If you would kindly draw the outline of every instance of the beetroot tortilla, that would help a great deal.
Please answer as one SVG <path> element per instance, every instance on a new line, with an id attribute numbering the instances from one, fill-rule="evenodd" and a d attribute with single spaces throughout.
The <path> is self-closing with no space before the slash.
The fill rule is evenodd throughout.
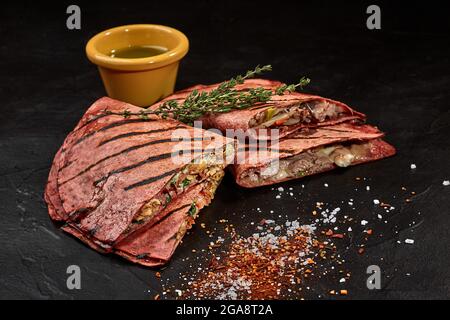
<path id="1" fill-rule="evenodd" d="M 234 141 L 213 133 L 187 126 L 173 120 L 164 120 L 155 116 L 145 119 L 132 116 L 128 118 L 118 115 L 107 114 L 104 110 L 122 112 L 127 109 L 131 112 L 140 112 L 141 108 L 107 98 L 102 98 L 91 106 L 73 131 L 69 134 L 54 159 L 45 192 L 45 199 L 48 205 L 50 217 L 54 220 L 66 222 L 62 229 L 72 234 L 95 249 L 104 252 L 112 251 L 114 246 L 141 229 L 150 228 L 167 214 L 166 208 L 179 197 L 193 202 L 200 192 L 208 194 L 208 203 L 223 175 L 227 159 L 223 156 L 233 149 Z M 178 162 L 173 161 L 174 156 L 182 152 L 187 158 L 177 157 Z M 174 250 L 178 243 L 172 243 Z"/>

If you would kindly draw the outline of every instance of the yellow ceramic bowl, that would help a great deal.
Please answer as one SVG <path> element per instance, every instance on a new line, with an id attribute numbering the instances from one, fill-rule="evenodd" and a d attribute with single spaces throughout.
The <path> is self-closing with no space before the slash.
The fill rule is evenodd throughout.
<path id="1" fill-rule="evenodd" d="M 172 93 L 175 85 L 179 62 L 188 52 L 189 44 L 187 37 L 180 31 L 166 26 L 147 24 L 137 24 L 113 28 L 100 33 L 90 39 L 86 46 L 86 53 L 89 60 L 98 66 L 100 74 L 108 95 L 112 98 L 127 102 L 139 106 L 148 106 Z M 162 46 L 169 50 L 156 56 L 131 59 L 110 57 L 110 51 L 135 46 Z"/>

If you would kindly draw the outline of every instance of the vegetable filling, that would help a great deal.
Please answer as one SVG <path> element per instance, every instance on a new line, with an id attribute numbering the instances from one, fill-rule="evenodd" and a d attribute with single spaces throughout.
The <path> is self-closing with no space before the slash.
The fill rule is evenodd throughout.
<path id="1" fill-rule="evenodd" d="M 297 105 L 285 108 L 280 108 L 268 107 L 265 111 L 258 114 L 250 121 L 249 126 L 255 128 L 267 128 L 293 125 L 300 124 L 305 124 L 321 122 L 328 120 L 333 120 L 339 117 L 345 112 L 342 107 L 328 101 L 314 100 L 313 101 L 303 102 Z"/>
<path id="2" fill-rule="evenodd" d="M 242 178 L 252 183 L 257 184 L 264 182 L 275 182 L 286 179 L 310 175 L 331 169 L 335 166 L 342 167 L 347 167 L 361 160 L 370 155 L 371 143 L 367 142 L 364 143 L 357 143 L 345 145 L 339 144 L 326 147 L 321 147 L 309 150 L 297 155 L 283 159 L 277 162 L 272 163 L 263 167 L 250 170 L 244 172 Z"/>
<path id="3" fill-rule="evenodd" d="M 189 188 L 200 183 L 204 184 L 206 189 L 215 185 L 214 191 L 224 174 L 225 163 L 216 161 L 220 158 L 213 156 L 207 156 L 193 162 L 185 166 L 181 171 L 174 175 L 161 192 L 151 200 L 144 205 L 139 213 L 133 218 L 133 224 L 136 225 L 145 223 L 166 207 L 172 200 L 174 198 L 185 192 Z"/>

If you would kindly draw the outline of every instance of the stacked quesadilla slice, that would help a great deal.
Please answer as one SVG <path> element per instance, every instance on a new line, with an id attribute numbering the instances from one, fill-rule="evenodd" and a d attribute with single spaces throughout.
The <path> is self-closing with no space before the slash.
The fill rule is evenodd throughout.
<path id="1" fill-rule="evenodd" d="M 235 90 L 242 91 L 260 87 L 270 90 L 274 93 L 269 101 L 257 104 L 247 109 L 218 114 L 208 114 L 201 118 L 203 127 L 219 129 L 225 136 L 238 138 L 236 157 L 231 169 L 238 184 L 244 187 L 256 187 L 298 178 L 330 170 L 339 167 L 345 167 L 381 159 L 395 154 L 395 148 L 381 139 L 385 134 L 373 126 L 365 124 L 366 115 L 354 110 L 344 103 L 319 96 L 295 92 L 276 95 L 276 89 L 284 84 L 275 80 L 251 79 L 237 86 Z M 176 93 L 150 108 L 157 109 L 164 101 L 175 100 L 181 103 L 193 90 L 210 91 L 218 87 L 218 84 L 207 86 L 199 85 Z"/>

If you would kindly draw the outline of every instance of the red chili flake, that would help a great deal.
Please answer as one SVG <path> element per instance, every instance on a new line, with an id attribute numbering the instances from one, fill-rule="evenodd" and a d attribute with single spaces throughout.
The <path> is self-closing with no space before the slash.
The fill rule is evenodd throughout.
<path id="1" fill-rule="evenodd" d="M 290 226 L 286 236 L 277 236 L 269 232 L 270 227 L 266 227 L 265 231 L 247 238 L 235 237 L 229 246 L 228 250 L 221 252 L 220 261 L 216 256 L 212 258 L 206 270 L 202 270 L 198 275 L 183 292 L 183 296 L 198 299 L 276 299 L 284 297 L 290 287 L 301 283 L 303 278 L 312 277 L 317 266 L 312 257 L 314 249 L 322 243 L 315 239 L 311 229 Z"/>

